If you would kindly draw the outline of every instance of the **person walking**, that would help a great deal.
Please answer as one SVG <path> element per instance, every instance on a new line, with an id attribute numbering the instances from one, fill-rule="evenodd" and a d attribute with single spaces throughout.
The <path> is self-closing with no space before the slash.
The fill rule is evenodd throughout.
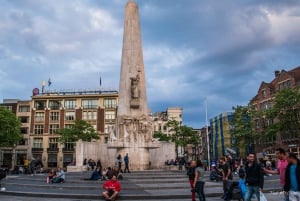
<path id="1" fill-rule="evenodd" d="M 286 192 L 284 193 L 289 195 L 289 200 L 292 201 L 300 201 L 300 161 L 297 157 L 296 154 L 291 152 L 291 153 L 288 154 L 288 161 L 289 163 L 286 170 L 285 181 L 284 190 Z"/>
<path id="2" fill-rule="evenodd" d="M 33 176 L 35 172 L 36 162 L 35 158 L 31 157 L 33 158 L 31 159 L 29 167 L 30 167 L 31 176 Z"/>
<path id="3" fill-rule="evenodd" d="M 197 193 L 199 198 L 199 201 L 205 201 L 204 188 L 205 181 L 204 180 L 204 176 L 205 172 L 203 168 L 203 164 L 201 160 L 197 160 L 196 164 L 195 175 L 193 185 L 193 187 Z"/>
<path id="4" fill-rule="evenodd" d="M 284 149 L 280 148 L 277 148 L 275 151 L 276 156 L 277 160 L 277 169 L 274 170 L 264 169 L 264 172 L 268 174 L 279 174 L 280 176 L 280 185 L 282 188 L 282 190 L 285 184 L 285 181 L 286 169 L 288 165 L 287 155 Z M 288 194 L 285 194 L 284 201 L 289 201 L 289 198 Z"/>
<path id="5" fill-rule="evenodd" d="M 228 192 L 229 194 L 228 189 L 229 191 L 228 187 L 229 183 L 228 185 L 229 180 L 232 180 L 232 173 L 229 163 L 227 162 L 226 161 L 225 157 L 221 157 L 220 160 L 220 167 L 222 171 L 223 185 L 223 189 L 224 193 L 222 198 L 225 200 L 229 199 L 228 198 Z"/>
<path id="6" fill-rule="evenodd" d="M 124 172 L 125 173 L 126 173 L 126 169 L 128 173 L 130 173 L 129 168 L 129 157 L 127 152 L 124 158 L 125 167 Z"/>
<path id="7" fill-rule="evenodd" d="M 122 158 L 120 153 L 117 157 L 116 162 L 116 164 L 120 171 L 122 171 L 122 167 L 121 169 L 122 163 Z"/>
<path id="8" fill-rule="evenodd" d="M 196 192 L 194 188 L 195 171 L 196 165 L 197 165 L 195 160 L 193 160 L 190 162 L 190 166 L 188 167 L 187 174 L 189 178 L 189 182 L 191 187 L 192 197 L 192 201 L 196 201 Z"/>
<path id="9" fill-rule="evenodd" d="M 260 192 L 262 192 L 264 183 L 264 175 L 262 167 L 256 162 L 255 155 L 254 153 L 249 153 L 248 156 L 248 161 L 246 162 L 245 169 L 246 178 L 245 180 L 246 186 L 246 190 L 245 201 L 251 201 L 253 194 L 255 194 L 258 200 L 259 201 L 260 201 Z"/>

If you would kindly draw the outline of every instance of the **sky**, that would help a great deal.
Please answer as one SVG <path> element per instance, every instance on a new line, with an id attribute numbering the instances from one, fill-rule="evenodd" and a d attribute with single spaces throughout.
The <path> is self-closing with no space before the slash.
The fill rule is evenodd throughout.
<path id="1" fill-rule="evenodd" d="M 275 70 L 290 70 L 300 65 L 300 1 L 296 0 L 264 0 L 222 0 L 136 0 L 139 10 L 146 80 L 148 103 L 152 112 L 164 111 L 169 107 L 183 107 L 183 124 L 195 128 L 200 128 L 206 126 L 206 107 L 208 120 L 221 113 L 232 111 L 232 107 L 238 105 L 247 105 L 256 94 L 262 81 L 269 82 L 273 79 Z M 0 0 L 0 101 L 13 98 L 30 101 L 33 87 L 41 88 L 42 82 L 51 79 L 50 90 L 77 89 L 99 89 L 99 80 L 101 76 L 102 88 L 108 90 L 118 90 L 120 74 L 124 19 L 126 0 Z"/>

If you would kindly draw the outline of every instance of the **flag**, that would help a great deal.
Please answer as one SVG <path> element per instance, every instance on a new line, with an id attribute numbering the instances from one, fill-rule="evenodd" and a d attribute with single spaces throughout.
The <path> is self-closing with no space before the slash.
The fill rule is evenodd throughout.
<path id="1" fill-rule="evenodd" d="M 52 83 L 50 77 L 48 80 L 48 86 L 52 85 L 50 84 Z"/>
<path id="2" fill-rule="evenodd" d="M 101 77 L 100 75 L 100 81 L 99 79 L 100 88 L 102 83 L 101 82 Z"/>

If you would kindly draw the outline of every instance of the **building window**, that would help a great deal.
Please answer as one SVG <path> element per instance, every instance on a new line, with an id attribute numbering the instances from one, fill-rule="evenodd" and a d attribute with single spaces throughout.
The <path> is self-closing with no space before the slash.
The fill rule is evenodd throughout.
<path id="1" fill-rule="evenodd" d="M 52 134 L 57 134 L 57 130 L 59 129 L 59 125 L 57 124 L 50 124 L 49 133 Z"/>
<path id="2" fill-rule="evenodd" d="M 105 119 L 115 119 L 115 111 L 106 111 L 105 114 Z"/>
<path id="3" fill-rule="evenodd" d="M 117 104 L 117 103 L 116 99 L 104 99 L 104 107 L 107 108 L 116 108 Z"/>
<path id="4" fill-rule="evenodd" d="M 83 109 L 94 109 L 98 107 L 98 100 L 82 100 L 82 105 Z"/>
<path id="5" fill-rule="evenodd" d="M 52 149 L 57 149 L 58 147 L 58 138 L 49 138 L 49 148 Z"/>
<path id="6" fill-rule="evenodd" d="M 26 127 L 21 127 L 21 134 L 28 134 L 28 128 Z"/>
<path id="7" fill-rule="evenodd" d="M 19 112 L 30 112 L 30 106 L 19 106 Z"/>
<path id="8" fill-rule="evenodd" d="M 73 149 L 74 147 L 74 142 L 67 142 L 64 144 L 64 148 L 67 149 Z"/>
<path id="9" fill-rule="evenodd" d="M 264 98 L 265 98 L 267 94 L 266 95 L 266 90 L 262 90 L 262 94 Z"/>
<path id="10" fill-rule="evenodd" d="M 35 125 L 34 134 L 43 134 L 44 130 L 42 129 L 44 129 L 44 125 Z"/>
<path id="11" fill-rule="evenodd" d="M 73 128 L 74 124 L 65 124 L 65 128 L 69 129 Z"/>
<path id="12" fill-rule="evenodd" d="M 97 112 L 95 111 L 83 111 L 83 120 L 96 120 L 97 118 Z"/>
<path id="13" fill-rule="evenodd" d="M 25 139 L 21 139 L 18 143 L 18 145 L 26 145 L 26 143 Z"/>
<path id="14" fill-rule="evenodd" d="M 67 121 L 71 121 L 75 120 L 75 112 L 73 111 L 67 111 L 65 114 L 65 120 Z"/>
<path id="15" fill-rule="evenodd" d="M 44 112 L 36 112 L 35 115 L 35 120 L 36 122 L 40 122 L 44 121 Z"/>
<path id="16" fill-rule="evenodd" d="M 50 100 L 48 106 L 51 110 L 59 110 L 61 105 L 61 101 L 57 100 Z"/>
<path id="17" fill-rule="evenodd" d="M 59 114 L 60 116 L 59 112 L 50 112 L 50 121 L 59 121 Z"/>
<path id="18" fill-rule="evenodd" d="M 21 123 L 29 123 L 29 117 L 19 117 Z"/>
<path id="19" fill-rule="evenodd" d="M 43 139 L 41 138 L 34 138 L 33 147 L 34 148 L 43 148 Z"/>
<path id="20" fill-rule="evenodd" d="M 75 109 L 76 107 L 76 100 L 65 100 L 64 105 L 65 109 Z"/>
<path id="21" fill-rule="evenodd" d="M 38 100 L 37 99 L 34 103 L 34 108 L 38 110 L 44 110 L 46 107 L 46 101 Z"/>

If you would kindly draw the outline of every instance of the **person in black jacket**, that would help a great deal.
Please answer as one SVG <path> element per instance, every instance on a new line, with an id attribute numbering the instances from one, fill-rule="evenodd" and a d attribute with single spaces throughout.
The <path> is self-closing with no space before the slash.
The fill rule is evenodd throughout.
<path id="1" fill-rule="evenodd" d="M 255 155 L 254 153 L 249 153 L 248 156 L 248 161 L 245 166 L 245 170 L 246 178 L 245 182 L 246 184 L 246 190 L 245 201 L 250 201 L 253 195 L 254 194 L 255 194 L 258 200 L 259 201 L 260 201 L 260 193 L 258 192 L 262 191 L 264 183 L 264 175 L 262 167 L 256 162 Z"/>
<path id="2" fill-rule="evenodd" d="M 286 170 L 285 183 L 284 188 L 285 194 L 289 194 L 289 199 L 295 201 L 300 201 L 300 161 L 297 157 L 295 153 L 289 153 L 288 156 L 288 161 L 289 163 Z"/>

